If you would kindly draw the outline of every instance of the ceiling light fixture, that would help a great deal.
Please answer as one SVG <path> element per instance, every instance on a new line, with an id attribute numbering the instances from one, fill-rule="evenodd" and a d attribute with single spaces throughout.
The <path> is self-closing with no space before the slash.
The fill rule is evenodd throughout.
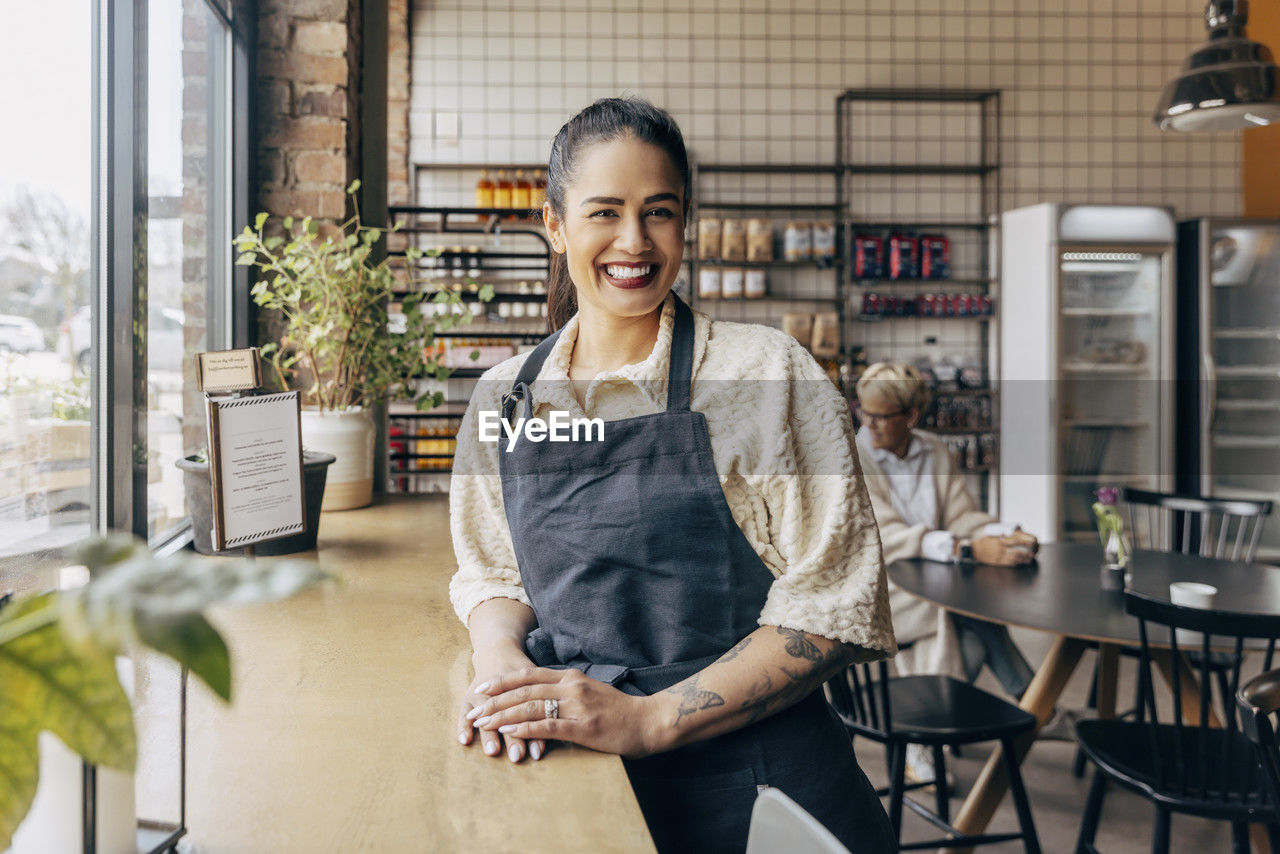
<path id="1" fill-rule="evenodd" d="M 1248 0 L 1210 0 L 1204 13 L 1210 39 L 1184 61 L 1180 73 L 1163 88 L 1153 121 L 1163 130 L 1192 132 L 1237 130 L 1280 122 L 1280 90 L 1277 68 L 1268 47 L 1244 37 L 1243 32 L 1248 12 Z"/>

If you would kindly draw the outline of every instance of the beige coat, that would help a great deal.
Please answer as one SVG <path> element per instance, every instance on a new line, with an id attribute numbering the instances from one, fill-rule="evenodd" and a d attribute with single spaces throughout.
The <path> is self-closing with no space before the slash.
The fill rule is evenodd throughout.
<path id="1" fill-rule="evenodd" d="M 908 525 L 893 507 L 888 477 L 869 453 L 857 443 L 862 470 L 880 533 L 885 566 L 896 560 L 920 556 L 922 538 L 931 530 L 948 530 L 959 537 L 972 538 L 986 525 L 997 520 L 980 510 L 965 486 L 963 473 L 958 469 L 946 444 L 934 434 L 917 429 L 912 435 L 932 448 L 933 460 L 933 477 L 937 491 L 938 523 L 933 529 L 923 525 Z M 889 596 L 895 634 L 900 646 L 912 645 L 900 651 L 895 661 L 898 671 L 905 674 L 934 673 L 964 678 L 955 630 L 945 611 L 913 596 L 890 583 Z"/>

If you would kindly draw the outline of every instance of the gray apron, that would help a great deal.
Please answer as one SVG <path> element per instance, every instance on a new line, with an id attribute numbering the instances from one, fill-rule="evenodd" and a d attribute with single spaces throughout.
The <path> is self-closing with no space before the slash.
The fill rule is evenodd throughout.
<path id="1" fill-rule="evenodd" d="M 692 311 L 677 297 L 665 412 L 605 423 L 603 441 L 531 442 L 521 437 L 510 451 L 499 451 L 503 498 L 521 578 L 539 623 L 525 641 L 530 658 L 539 666 L 574 668 L 637 697 L 661 691 L 703 669 L 754 630 L 774 577 L 734 521 L 716 472 L 705 415 L 690 409 L 694 333 Z M 885 812 L 855 758 L 849 738 L 817 690 L 791 708 L 739 730 L 650 757 L 623 760 L 658 851 L 743 852 L 753 803 L 761 787 L 777 786 L 827 826 L 852 852 L 878 853 L 897 850 Z M 503 417 L 535 412 L 530 388 L 558 337 L 558 331 L 533 350 L 503 402 Z"/>

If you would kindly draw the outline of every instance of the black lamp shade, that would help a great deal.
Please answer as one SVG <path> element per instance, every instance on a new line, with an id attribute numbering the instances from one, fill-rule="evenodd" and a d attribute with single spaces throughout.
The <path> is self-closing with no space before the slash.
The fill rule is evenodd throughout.
<path id="1" fill-rule="evenodd" d="M 1212 0 L 1205 11 L 1210 40 L 1188 57 L 1178 75 L 1163 88 L 1153 120 L 1161 129 L 1192 132 L 1237 130 L 1280 122 L 1280 89 L 1277 85 L 1277 68 L 1266 46 L 1243 37 L 1242 30 L 1247 17 L 1247 0 Z"/>

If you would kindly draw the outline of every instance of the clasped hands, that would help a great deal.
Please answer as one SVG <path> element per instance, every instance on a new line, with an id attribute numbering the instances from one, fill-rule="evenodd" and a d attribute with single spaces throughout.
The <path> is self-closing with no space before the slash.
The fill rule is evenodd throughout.
<path id="1" fill-rule="evenodd" d="M 982 536 L 974 539 L 972 545 L 974 559 L 979 563 L 1000 566 L 1011 566 L 1022 565 L 1030 562 L 1038 549 L 1038 540 L 1032 535 L 1019 529 L 1006 536 Z"/>
<path id="2" fill-rule="evenodd" d="M 599 751 L 635 758 L 660 751 L 659 698 L 632 696 L 573 669 L 549 669 L 529 665 L 487 678 L 479 674 L 464 698 L 458 724 L 458 740 L 468 746 L 478 731 L 485 753 L 495 756 L 500 754 L 500 738 L 506 742 L 508 759 L 518 763 L 526 753 L 537 761 L 545 752 L 548 739 L 570 742 Z M 550 699 L 558 701 L 558 718 L 547 719 L 544 701 Z"/>

